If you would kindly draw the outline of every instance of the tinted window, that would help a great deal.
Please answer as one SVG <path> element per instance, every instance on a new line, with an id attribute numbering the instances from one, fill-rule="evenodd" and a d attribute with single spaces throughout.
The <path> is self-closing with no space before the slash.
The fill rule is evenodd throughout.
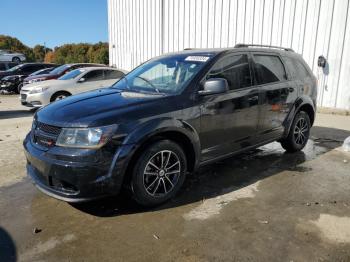
<path id="1" fill-rule="evenodd" d="M 300 78 L 303 79 L 304 79 L 310 76 L 305 66 L 299 61 L 294 59 L 294 61 L 296 65 L 296 71 L 297 71 Z"/>
<path id="2" fill-rule="evenodd" d="M 254 67 L 255 75 L 257 82 L 258 85 L 276 82 L 286 80 L 286 75 L 284 67 L 279 57 L 278 56 L 266 55 L 254 55 L 254 59 L 255 63 Z"/>
<path id="3" fill-rule="evenodd" d="M 124 73 L 120 71 L 116 70 L 106 70 L 104 71 L 105 73 L 105 79 L 116 79 L 120 78 L 124 76 Z"/>
<path id="4" fill-rule="evenodd" d="M 288 57 L 284 57 L 283 59 L 288 70 L 289 74 L 292 79 L 296 79 L 297 77 L 296 65 L 295 64 L 292 59 Z"/>
<path id="5" fill-rule="evenodd" d="M 207 78 L 224 78 L 227 80 L 230 90 L 238 89 L 251 86 L 252 82 L 250 70 L 247 55 L 230 55 L 225 57 L 217 62 L 213 67 L 210 72 Z"/>
<path id="6" fill-rule="evenodd" d="M 94 81 L 103 80 L 104 76 L 103 78 L 103 70 L 95 70 L 91 71 L 87 73 L 82 77 L 86 79 L 85 80 L 86 82 L 90 81 Z"/>
<path id="7" fill-rule="evenodd" d="M 0 69 L 1 71 L 5 71 L 7 69 L 5 64 L 1 64 L 0 62 Z"/>

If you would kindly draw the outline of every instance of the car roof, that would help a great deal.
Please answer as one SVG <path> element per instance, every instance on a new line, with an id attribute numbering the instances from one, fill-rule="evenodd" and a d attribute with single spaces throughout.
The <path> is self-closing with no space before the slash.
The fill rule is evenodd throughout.
<path id="1" fill-rule="evenodd" d="M 221 53 L 238 52 L 257 52 L 276 53 L 280 54 L 282 56 L 286 55 L 291 56 L 297 56 L 299 55 L 292 50 L 293 49 L 288 48 L 268 46 L 256 47 L 250 47 L 242 45 L 241 46 L 237 45 L 237 47 L 217 48 L 187 48 L 182 51 L 181 51 L 165 54 L 163 55 L 165 56 L 169 55 L 169 56 L 182 54 L 195 55 L 216 55 Z"/>

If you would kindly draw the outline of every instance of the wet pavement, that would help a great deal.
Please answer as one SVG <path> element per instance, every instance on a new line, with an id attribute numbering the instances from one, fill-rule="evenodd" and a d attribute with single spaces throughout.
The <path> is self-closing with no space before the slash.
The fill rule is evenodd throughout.
<path id="1" fill-rule="evenodd" d="M 346 137 L 350 136 L 350 131 L 316 125 L 312 131 L 312 137 L 304 151 L 292 154 L 285 153 L 277 142 L 202 168 L 195 174 L 188 176 L 183 189 L 175 199 L 155 209 L 144 209 L 135 204 L 125 193 L 120 196 L 82 204 L 69 204 L 48 197 L 39 192 L 25 176 L 25 162 L 20 140 L 29 128 L 31 115 L 15 117 L 1 116 L 3 109 L 0 105 L 0 158 L 0 261 L 350 261 L 350 171 L 350 154 L 343 152 L 338 148 Z M 13 111 L 24 109 L 13 106 Z"/>

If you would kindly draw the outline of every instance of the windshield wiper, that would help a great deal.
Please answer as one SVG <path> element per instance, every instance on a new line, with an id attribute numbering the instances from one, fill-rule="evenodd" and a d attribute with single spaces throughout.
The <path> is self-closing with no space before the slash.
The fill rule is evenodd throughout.
<path id="1" fill-rule="evenodd" d="M 147 83 L 158 93 L 160 93 L 159 89 L 150 82 L 151 81 L 147 79 L 139 76 L 136 76 L 136 77 L 141 79 Z"/>

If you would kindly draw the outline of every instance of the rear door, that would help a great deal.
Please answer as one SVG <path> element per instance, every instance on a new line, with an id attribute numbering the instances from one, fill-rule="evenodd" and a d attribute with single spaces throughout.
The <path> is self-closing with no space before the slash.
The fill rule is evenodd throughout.
<path id="1" fill-rule="evenodd" d="M 279 137 L 284 131 L 283 123 L 297 96 L 297 92 L 295 84 L 291 79 L 289 79 L 284 65 L 280 56 L 276 53 L 262 53 L 252 52 L 253 62 L 253 68 L 255 77 L 256 85 L 259 89 L 260 93 L 260 99 L 261 107 L 258 130 L 259 128 L 258 140 L 263 141 Z"/>
<path id="2" fill-rule="evenodd" d="M 230 90 L 225 93 L 201 97 L 201 128 L 200 137 L 202 149 L 202 160 L 204 161 L 212 159 L 252 145 L 256 132 L 258 122 L 259 110 L 259 95 L 258 88 L 253 85 L 252 75 L 250 65 L 248 53 L 231 53 L 218 60 L 207 75 L 206 79 L 215 78 L 223 78 L 227 80 Z"/>
<path id="3" fill-rule="evenodd" d="M 106 69 L 104 71 L 104 78 L 103 87 L 108 87 L 112 85 L 119 79 L 124 76 L 124 73 L 118 70 Z"/>

